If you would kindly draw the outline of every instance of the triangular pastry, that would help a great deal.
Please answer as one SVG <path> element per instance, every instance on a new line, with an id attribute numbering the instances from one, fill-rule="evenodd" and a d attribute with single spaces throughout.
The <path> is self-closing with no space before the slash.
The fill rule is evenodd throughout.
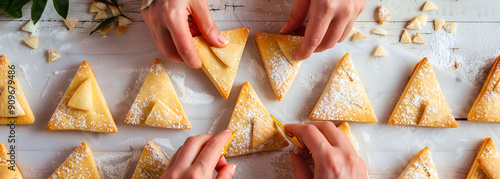
<path id="1" fill-rule="evenodd" d="M 481 158 L 480 160 L 479 158 L 479 163 L 481 166 L 481 167 L 486 174 L 490 179 L 499 179 L 500 177 L 500 158 Z"/>
<path id="2" fill-rule="evenodd" d="M 372 51 L 372 56 L 380 56 L 378 57 L 388 56 L 388 54 L 386 50 L 380 45 L 377 45 L 377 46 L 373 52 Z"/>
<path id="3" fill-rule="evenodd" d="M 429 127 L 452 128 L 459 127 L 451 113 L 451 109 L 449 108 L 430 64 L 427 58 L 423 58 L 419 63 L 417 63 L 408 82 L 394 108 L 388 120 L 388 124 L 393 125 L 405 125 Z"/>
<path id="4" fill-rule="evenodd" d="M 68 157 L 48 179 L 67 178 L 88 178 L 97 179 L 101 178 L 98 167 L 95 162 L 92 151 L 85 142 L 82 142 Z"/>
<path id="5" fill-rule="evenodd" d="M 348 121 L 372 123 L 377 122 L 376 117 L 366 93 L 352 62 L 350 54 L 346 53 L 339 61 L 335 67 L 324 90 L 309 116 L 312 120 L 329 120 Z"/>
<path id="6" fill-rule="evenodd" d="M 422 178 L 437 179 L 439 178 L 433 161 L 431 152 L 428 147 L 426 147 L 423 149 L 414 156 L 405 168 L 401 174 L 398 178 L 400 179 L 413 178 Z"/>
<path id="7" fill-rule="evenodd" d="M 402 37 L 401 35 L 400 42 L 405 43 L 411 43 L 412 41 L 411 37 L 409 35 L 406 30 L 403 30 Z"/>
<path id="8" fill-rule="evenodd" d="M 33 37 L 32 37 L 24 40 L 24 41 L 27 45 L 33 49 L 37 49 L 38 47 L 39 41 L 39 37 L 37 36 Z"/>
<path id="9" fill-rule="evenodd" d="M 494 61 L 486 79 L 478 95 L 474 101 L 470 110 L 467 117 L 468 121 L 487 122 L 500 122 L 500 56 L 498 56 L 495 61 Z"/>
<path id="10" fill-rule="evenodd" d="M 61 56 L 59 52 L 55 50 L 49 49 L 48 52 L 48 62 L 50 63 L 55 62 L 61 58 Z"/>
<path id="11" fill-rule="evenodd" d="M 367 39 L 367 37 L 363 34 L 361 32 L 357 31 L 353 36 L 351 39 L 351 41 L 359 41 Z"/>
<path id="12" fill-rule="evenodd" d="M 408 29 L 412 30 L 416 30 L 420 29 L 423 25 L 421 24 L 417 18 L 415 18 L 411 20 L 406 27 Z"/>
<path id="13" fill-rule="evenodd" d="M 380 24 L 384 24 L 386 22 L 391 18 L 392 14 L 382 5 L 380 7 L 379 5 L 378 12 L 378 16 L 379 22 Z"/>
<path id="14" fill-rule="evenodd" d="M 415 36 L 413 37 L 412 41 L 415 43 L 421 44 L 425 44 L 425 42 L 419 33 L 417 32 Z"/>
<path id="15" fill-rule="evenodd" d="M 278 42 L 278 39 L 282 40 L 293 41 L 300 41 L 304 38 L 302 36 L 280 35 L 276 34 L 260 33 L 255 33 L 254 35 L 259 51 L 261 57 L 267 74 L 269 78 L 273 91 L 278 100 L 280 101 L 284 98 L 292 84 L 294 80 L 302 62 L 301 60 L 295 61 L 295 63 L 290 63 L 285 55 Z M 286 51 L 290 50 L 288 53 L 292 51 L 289 48 L 284 50 Z"/>
<path id="16" fill-rule="evenodd" d="M 452 23 L 444 25 L 443 26 L 443 27 L 446 31 L 450 33 L 454 33 L 456 31 L 456 27 L 457 27 L 456 23 Z"/>
<path id="17" fill-rule="evenodd" d="M 438 31 L 443 28 L 444 24 L 445 24 L 445 20 L 443 19 L 434 19 L 434 30 L 437 31 Z"/>
<path id="18" fill-rule="evenodd" d="M 0 55 L 0 92 L 2 92 L 0 95 L 0 124 L 8 124 L 12 121 L 15 121 L 15 124 L 32 124 L 35 119 L 33 112 L 28 102 L 19 82 L 17 72 L 13 75 L 8 73 L 12 73 L 17 70 L 9 68 L 16 68 L 16 66 L 11 66 L 10 62 L 4 55 Z M 11 100 L 11 103 L 14 102 L 12 112 L 9 108 L 9 98 L 10 94 L 9 91 L 15 93 L 15 99 Z M 9 85 L 9 81 L 12 83 Z"/>
<path id="19" fill-rule="evenodd" d="M 282 38 L 277 38 L 278 43 L 282 51 L 289 63 L 293 66 L 298 61 L 295 59 L 295 55 L 303 39 L 303 38 L 288 39 Z"/>
<path id="20" fill-rule="evenodd" d="M 371 29 L 370 34 L 373 34 L 378 35 L 385 36 L 387 35 L 387 31 L 383 29 L 379 28 L 376 28 L 372 30 Z"/>
<path id="21" fill-rule="evenodd" d="M 423 4 L 425 5 L 423 5 L 421 10 L 424 11 L 428 11 L 437 10 L 438 8 L 436 5 L 429 1 L 428 1 Z"/>
<path id="22" fill-rule="evenodd" d="M 63 96 L 46 127 L 46 131 L 71 130 L 76 130 L 107 133 L 113 133 L 117 132 L 117 128 L 108 106 L 95 77 L 95 75 L 90 65 L 85 61 L 83 61 Z M 88 88 L 91 88 L 91 94 L 89 94 Z"/>
<path id="23" fill-rule="evenodd" d="M 194 45 L 198 55 L 202 62 L 202 66 L 201 69 L 215 86 L 221 95 L 223 97 L 227 99 L 229 95 L 233 85 L 238 68 L 248 36 L 250 29 L 250 27 L 243 28 L 220 32 L 227 38 L 229 43 L 225 48 L 219 48 L 213 47 L 201 36 L 193 37 Z"/>
<path id="24" fill-rule="evenodd" d="M 233 139 L 229 145 L 225 154 L 226 157 L 230 157 L 264 151 L 277 150 L 288 146 L 288 142 L 280 132 L 272 132 L 275 135 L 269 136 L 272 130 L 276 130 L 276 127 L 270 115 L 249 83 L 245 82 L 242 87 L 236 104 L 230 120 L 227 129 L 231 131 L 237 131 Z M 252 146 L 254 140 L 260 141 L 264 140 L 260 145 L 253 147 Z M 269 130 L 269 126 L 274 129 Z M 258 133 L 260 134 L 254 134 L 254 132 Z M 267 140 L 263 139 L 268 138 Z"/>
<path id="25" fill-rule="evenodd" d="M 466 177 L 466 179 L 479 179 L 488 178 L 487 174 L 485 172 L 479 162 L 479 159 L 500 159 L 500 155 L 496 147 L 491 138 L 485 138 L 476 153 L 476 156 L 470 168 Z"/>
<path id="26" fill-rule="evenodd" d="M 162 175 L 168 164 L 168 160 L 167 159 L 161 151 L 153 142 L 149 141 L 148 140 L 143 150 L 140 158 L 136 168 L 133 175 L 132 179 L 159 179 L 161 175 Z"/>
<path id="27" fill-rule="evenodd" d="M 137 125 L 141 125 L 174 129 L 191 129 L 191 125 L 179 100 L 169 77 L 163 65 L 159 59 L 155 59 L 143 83 L 139 92 L 126 116 L 125 121 L 126 124 Z"/>
<path id="28" fill-rule="evenodd" d="M 253 121 L 252 140 L 252 148 L 255 148 L 273 136 L 277 131 L 275 127 L 274 129 L 274 125 L 270 124 L 262 118 L 255 116 Z"/>
<path id="29" fill-rule="evenodd" d="M 21 172 L 16 164 L 12 165 L 8 160 L 10 160 L 10 155 L 7 153 L 11 153 L 10 152 L 6 146 L 4 144 L 0 143 L 0 179 L 23 179 L 23 176 Z"/>

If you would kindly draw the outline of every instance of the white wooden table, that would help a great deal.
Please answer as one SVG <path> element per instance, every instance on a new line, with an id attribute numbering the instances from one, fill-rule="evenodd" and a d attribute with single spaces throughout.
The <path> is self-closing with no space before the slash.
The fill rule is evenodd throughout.
<path id="1" fill-rule="evenodd" d="M 308 113 L 326 84 L 326 80 L 338 59 L 346 52 L 353 54 L 355 64 L 376 112 L 379 122 L 375 124 L 351 123 L 353 135 L 357 138 L 360 154 L 367 164 L 371 178 L 396 178 L 413 155 L 425 146 L 430 146 L 440 178 L 463 178 L 467 171 L 483 138 L 490 137 L 500 146 L 500 124 L 482 124 L 460 120 L 458 129 L 437 129 L 390 126 L 386 125 L 388 115 L 400 93 L 383 94 L 375 93 L 380 86 L 369 85 L 371 80 L 377 80 L 380 65 L 395 59 L 411 59 L 394 72 L 402 75 L 394 92 L 402 89 L 415 61 L 428 55 L 435 69 L 448 73 L 470 86 L 466 90 L 443 87 L 452 84 L 445 75 L 437 75 L 456 118 L 464 118 L 471 101 L 475 96 L 494 58 L 500 54 L 500 13 L 495 9 L 500 6 L 500 1 L 488 0 L 481 1 L 467 0 L 462 1 L 440 0 L 432 1 L 441 9 L 427 13 L 428 25 L 418 31 L 427 43 L 423 45 L 398 43 L 401 32 L 410 19 L 425 12 L 418 11 L 425 0 L 397 0 L 369 1 L 354 27 L 368 35 L 370 30 L 377 27 L 386 29 L 389 35 L 384 37 L 369 35 L 369 41 L 361 43 L 344 42 L 324 53 L 314 55 L 303 66 L 284 101 L 278 103 L 271 90 L 253 39 L 253 35 L 249 38 L 230 99 L 222 99 L 214 87 L 201 72 L 168 61 L 156 50 L 148 30 L 139 13 L 140 1 L 132 0 L 121 1 L 124 5 L 124 13 L 134 21 L 127 32 L 119 37 L 113 28 L 107 38 L 97 33 L 89 37 L 89 32 L 99 24 L 92 21 L 93 14 L 88 14 L 88 0 L 71 1 L 69 17 L 82 19 L 76 29 L 68 32 L 49 2 L 38 28 L 40 39 L 40 50 L 31 50 L 21 41 L 30 35 L 19 30 L 28 20 L 29 8 L 24 9 L 24 18 L 13 19 L 0 14 L 0 53 L 6 55 L 13 64 L 17 65 L 20 81 L 36 116 L 35 124 L 17 127 L 16 160 L 26 178 L 47 178 L 84 139 L 94 150 L 95 156 L 104 178 L 128 178 L 132 174 L 145 141 L 152 140 L 170 157 L 188 136 L 206 133 L 216 133 L 226 128 L 242 83 L 249 80 L 269 111 L 285 122 L 306 121 Z M 119 129 L 117 134 L 101 134 L 75 131 L 55 132 L 46 132 L 45 127 L 52 113 L 82 60 L 87 60 L 93 67 Z M 125 125 L 123 120 L 139 89 L 146 72 L 155 57 L 161 57 L 178 89 L 177 94 L 186 98 L 182 101 L 194 129 L 187 132 Z M 209 2 L 213 17 L 221 30 L 225 30 L 247 26 L 253 27 L 251 33 L 260 32 L 277 33 L 287 18 L 294 0 L 277 1 L 273 0 L 215 0 Z M 291 178 L 292 172 L 288 157 L 290 147 L 283 150 L 237 157 L 228 160 L 238 165 L 236 178 Z M 432 21 L 435 17 L 459 24 L 456 34 L 434 33 Z M 378 25 L 374 16 L 375 10 L 378 5 L 385 5 L 393 15 L 388 24 Z M 392 56 L 385 58 L 375 58 L 375 62 L 369 64 L 373 44 L 383 44 Z M 59 62 L 47 64 L 45 50 L 51 48 L 59 50 L 63 57 Z M 8 126 L 0 126 L 0 142 L 7 144 Z M 453 67 L 457 59 L 463 64 L 458 70 Z M 455 94 L 467 94 L 461 102 Z M 199 97 L 194 102 L 187 99 L 194 96 Z"/>

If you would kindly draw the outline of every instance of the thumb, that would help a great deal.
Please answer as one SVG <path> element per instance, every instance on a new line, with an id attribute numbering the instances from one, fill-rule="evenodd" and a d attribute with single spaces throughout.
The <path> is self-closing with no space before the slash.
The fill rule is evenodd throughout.
<path id="1" fill-rule="evenodd" d="M 209 43 L 217 47 L 225 47 L 228 43 L 228 41 L 226 37 L 220 33 L 211 15 L 208 4 L 206 0 L 201 0 L 197 1 L 191 1 L 194 3 L 190 6 L 194 10 L 192 14 L 194 22 L 195 22 L 198 27 L 201 34 Z"/>
<path id="2" fill-rule="evenodd" d="M 236 169 L 236 165 L 232 164 L 229 164 L 225 166 L 221 169 L 219 171 L 216 177 L 216 179 L 232 179 Z"/>
<path id="3" fill-rule="evenodd" d="M 294 174 L 296 179 L 306 179 L 313 178 L 313 174 L 309 166 L 306 161 L 301 157 L 298 155 L 294 153 L 291 153 L 290 156 L 289 155 L 293 168 Z"/>

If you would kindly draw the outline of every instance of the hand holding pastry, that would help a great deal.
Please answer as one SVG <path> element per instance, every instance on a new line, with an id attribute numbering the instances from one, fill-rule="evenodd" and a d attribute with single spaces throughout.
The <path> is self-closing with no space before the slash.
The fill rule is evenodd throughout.
<path id="1" fill-rule="evenodd" d="M 179 178 L 212 178 L 214 168 L 218 173 L 216 178 L 221 179 L 228 178 L 232 178 L 236 168 L 236 165 L 227 163 L 225 158 L 221 156 L 222 150 L 231 137 L 231 133 L 229 130 L 225 130 L 215 136 L 209 134 L 205 134 L 189 137 L 174 155 L 170 161 L 165 172 L 160 178 L 162 179 Z"/>
<path id="2" fill-rule="evenodd" d="M 145 6 L 149 0 L 143 0 L 142 5 L 147 7 L 140 12 L 143 18 L 149 28 L 155 44 L 158 49 L 167 59 L 178 62 L 185 63 L 190 67 L 195 68 L 201 68 L 202 63 L 198 56 L 193 44 L 193 36 L 201 34 L 211 45 L 218 47 L 223 47 L 227 45 L 228 41 L 219 31 L 210 13 L 208 4 L 206 0 L 154 0 L 149 6 Z M 192 24 L 189 24 L 188 19 L 189 14 L 193 17 Z"/>
<path id="3" fill-rule="evenodd" d="M 295 177 L 300 179 L 303 178 L 367 178 L 366 166 L 364 162 L 357 153 L 347 137 L 331 122 L 312 122 L 305 124 L 286 124 L 285 128 L 287 132 L 300 138 L 301 139 L 303 148 L 299 149 L 298 154 L 292 153 L 290 156 L 291 162 L 293 166 Z M 306 161 L 310 152 L 315 164 L 313 173 Z"/>
<path id="4" fill-rule="evenodd" d="M 303 60 L 309 57 L 314 52 L 320 52 L 334 47 L 336 43 L 341 42 L 347 37 L 355 21 L 365 7 L 365 0 L 296 0 L 292 8 L 288 22 L 284 24 L 279 33 L 286 34 L 296 32 L 300 35 L 304 35 L 304 39 L 294 58 L 298 60 Z M 305 34 L 303 34 L 304 28 L 303 24 L 308 14 L 309 12 L 310 14 L 309 20 L 305 29 Z"/>

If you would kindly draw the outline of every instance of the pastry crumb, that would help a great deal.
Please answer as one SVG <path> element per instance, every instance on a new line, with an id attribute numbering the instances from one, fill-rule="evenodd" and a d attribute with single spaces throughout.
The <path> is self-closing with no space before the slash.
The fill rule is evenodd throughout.
<path id="1" fill-rule="evenodd" d="M 461 66 L 461 62 L 459 61 L 455 61 L 455 68 L 457 69 Z"/>

